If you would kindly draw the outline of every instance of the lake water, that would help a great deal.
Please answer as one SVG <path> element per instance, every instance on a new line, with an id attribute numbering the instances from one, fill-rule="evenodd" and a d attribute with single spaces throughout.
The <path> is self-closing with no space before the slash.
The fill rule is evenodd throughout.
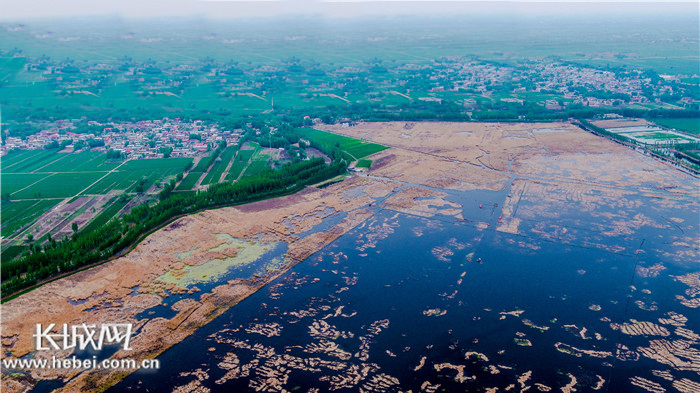
<path id="1" fill-rule="evenodd" d="M 464 221 L 445 216 L 426 218 L 379 209 L 375 215 L 160 356 L 161 368 L 158 372 L 136 372 L 112 388 L 110 392 L 210 391 L 214 392 L 277 391 L 414 391 L 481 391 L 531 386 L 530 391 L 558 391 L 575 378 L 577 391 L 635 391 L 631 378 L 642 377 L 672 391 L 673 379 L 698 380 L 698 372 L 676 369 L 639 353 L 654 340 L 687 342 L 692 354 L 698 351 L 698 343 L 674 333 L 675 327 L 658 322 L 675 312 L 688 318 L 683 329 L 698 330 L 700 315 L 696 309 L 681 304 L 678 299 L 689 287 L 673 277 L 697 271 L 697 262 L 679 259 L 676 252 L 679 233 L 652 225 L 642 225 L 631 234 L 601 235 L 601 226 L 609 225 L 599 214 L 620 209 L 598 206 L 594 213 L 583 211 L 575 204 L 561 206 L 556 221 L 570 230 L 559 242 L 547 235 L 537 236 L 539 222 L 523 220 L 518 235 L 495 231 L 497 216 L 508 192 L 504 192 L 450 192 L 449 200 L 464 204 Z M 697 203 L 684 208 L 656 203 L 653 198 L 639 194 L 626 199 L 641 202 L 647 215 L 655 219 L 679 217 L 686 221 L 678 230 L 698 234 Z M 634 323 L 635 319 L 665 327 L 669 335 L 630 335 L 610 324 Z M 638 273 L 660 262 L 665 269 L 659 275 Z M 481 230 L 476 221 L 493 223 Z M 517 208 L 528 209 L 527 200 Z M 667 371 L 671 378 L 658 377 Z"/>

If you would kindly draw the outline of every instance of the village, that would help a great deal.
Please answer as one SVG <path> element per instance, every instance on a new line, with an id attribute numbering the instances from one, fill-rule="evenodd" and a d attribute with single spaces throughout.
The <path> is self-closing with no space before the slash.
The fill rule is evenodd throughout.
<path id="1" fill-rule="evenodd" d="M 446 92 L 467 94 L 457 101 L 469 109 L 491 110 L 497 102 L 514 103 L 535 102 L 548 111 L 561 111 L 573 105 L 596 108 L 697 109 L 698 99 L 692 84 L 685 81 L 697 79 L 697 74 L 659 74 L 651 70 L 617 67 L 597 67 L 559 59 L 541 59 L 503 63 L 477 57 L 454 56 L 421 63 L 404 62 L 390 65 L 380 59 L 367 60 L 353 65 L 320 65 L 309 59 L 285 59 L 269 64 L 240 64 L 236 62 L 221 62 L 206 58 L 185 63 L 146 61 L 123 58 L 111 63 L 79 63 L 69 59 L 59 60 L 46 57 L 27 59 L 24 70 L 51 84 L 53 92 L 60 97 L 83 95 L 99 97 L 112 81 L 128 82 L 138 98 L 160 96 L 185 97 L 187 90 L 203 82 L 210 85 L 220 99 L 245 95 L 265 100 L 267 96 L 294 88 L 308 93 L 329 94 L 345 101 L 350 94 L 362 93 L 369 102 L 380 102 L 386 93 L 404 96 L 410 100 L 418 93 L 429 96 L 419 97 L 423 101 L 456 99 L 454 94 L 440 94 Z M 3 54 L 24 57 L 22 53 L 9 52 Z"/>
<path id="2" fill-rule="evenodd" d="M 90 120 L 87 125 L 92 132 L 78 132 L 77 124 L 83 120 L 60 120 L 49 122 L 42 122 L 36 125 L 40 131 L 23 139 L 19 137 L 7 136 L 1 150 L 3 156 L 14 150 L 36 150 L 58 145 L 65 152 L 73 152 L 85 148 L 91 148 L 95 151 L 116 151 L 122 157 L 133 159 L 180 157 L 194 157 L 198 154 L 210 150 L 225 141 L 227 145 L 237 144 L 242 130 L 225 130 L 215 124 L 208 124 L 199 120 L 187 122 L 178 118 L 172 119 L 165 118 L 161 120 L 149 120 L 134 122 L 118 122 L 100 123 Z"/>

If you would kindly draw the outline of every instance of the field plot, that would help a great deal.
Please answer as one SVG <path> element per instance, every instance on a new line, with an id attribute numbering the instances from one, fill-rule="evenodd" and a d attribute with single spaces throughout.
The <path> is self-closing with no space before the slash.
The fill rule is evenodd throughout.
<path id="1" fill-rule="evenodd" d="M 192 172 L 198 172 L 202 173 L 205 172 L 208 168 L 209 161 L 209 157 L 211 157 L 211 153 L 209 155 L 202 157 L 198 163 L 192 170 Z"/>
<path id="2" fill-rule="evenodd" d="M 2 260 L 7 261 L 12 259 L 21 254 L 27 247 L 23 246 L 19 246 L 18 245 L 14 246 L 10 246 L 3 250 L 0 256 L 0 260 Z"/>
<path id="3" fill-rule="evenodd" d="M 107 207 L 88 224 L 83 230 L 90 231 L 97 228 L 102 225 L 106 223 L 113 217 L 122 209 L 125 207 L 129 200 L 128 198 L 114 198 L 115 200 L 110 202 Z"/>
<path id="4" fill-rule="evenodd" d="M 20 158 L 16 159 L 12 156 L 15 154 L 9 154 L 3 158 L 4 164 L 2 169 L 3 173 L 22 173 L 31 172 L 59 158 L 53 150 L 35 150 L 28 154 L 24 155 Z"/>
<path id="5" fill-rule="evenodd" d="M 176 188 L 177 191 L 186 191 L 190 190 L 194 187 L 201 176 L 202 176 L 203 172 L 199 172 L 191 171 L 185 177 Z"/>
<path id="6" fill-rule="evenodd" d="M 99 179 L 104 176 L 107 172 L 78 172 L 74 173 L 55 173 L 24 189 L 11 194 L 13 199 L 62 198 L 72 197 L 80 193 L 86 188 Z"/>
<path id="7" fill-rule="evenodd" d="M 5 173 L 3 172 L 0 177 L 2 184 L 2 194 L 12 194 L 20 190 L 24 189 L 41 180 L 50 176 L 52 174 L 44 173 L 31 173 L 25 174 Z"/>
<path id="8" fill-rule="evenodd" d="M 168 159 L 132 160 L 126 162 L 115 170 L 85 191 L 85 194 L 104 194 L 112 190 L 124 190 L 128 192 L 135 192 L 136 184 L 143 180 L 143 189 L 146 190 L 158 180 L 170 175 L 174 175 L 182 171 L 187 164 L 193 160 L 190 158 L 174 158 Z"/>
<path id="9" fill-rule="evenodd" d="M 607 128 L 606 130 L 617 134 L 625 136 L 644 144 L 659 145 L 674 143 L 685 143 L 700 142 L 700 138 L 688 136 L 674 131 L 664 129 L 659 127 L 649 126 L 636 126 L 631 127 Z"/>
<path id="10" fill-rule="evenodd" d="M 11 256 L 10 247 L 17 246 L 30 233 L 36 238 L 47 233 L 70 232 L 71 222 L 77 222 L 82 230 L 95 228 L 108 221 L 124 207 L 130 198 L 109 199 L 106 194 L 125 192 L 130 193 L 147 191 L 154 183 L 181 172 L 193 159 L 182 158 L 118 161 L 107 161 L 105 152 L 83 151 L 76 153 L 59 153 L 55 150 L 33 150 L 14 152 L 2 157 L 3 168 L 0 177 L 3 195 L 10 199 L 2 202 L 2 233 L 4 258 Z M 42 225 L 35 225 L 37 219 L 46 213 L 57 205 L 73 206 L 79 198 L 82 202 L 77 210 L 66 211 L 59 217 L 42 218 Z"/>
<path id="11" fill-rule="evenodd" d="M 658 124 L 667 127 L 688 132 L 696 135 L 700 135 L 700 118 L 689 118 L 665 119 L 661 118 L 653 120 Z"/>
<path id="12" fill-rule="evenodd" d="M 356 167 L 361 168 L 370 168 L 372 163 L 372 160 L 371 160 L 362 159 L 357 161 Z"/>
<path id="13" fill-rule="evenodd" d="M 228 172 L 225 179 L 226 182 L 232 181 L 238 178 L 241 174 L 248 164 L 248 160 L 239 161 L 238 157 L 233 163 Z M 242 152 L 240 152 L 239 155 L 240 156 Z"/>
<path id="14" fill-rule="evenodd" d="M 12 153 L 2 157 L 2 168 L 3 172 L 6 172 L 6 168 L 10 167 L 38 153 L 38 151 L 32 150 L 25 151 L 21 151 Z"/>
<path id="15" fill-rule="evenodd" d="M 233 181 L 240 177 L 246 169 L 253 158 L 262 148 L 256 143 L 247 143 L 246 145 L 242 146 L 235 157 L 234 161 L 225 178 L 225 181 L 228 182 Z"/>
<path id="16" fill-rule="evenodd" d="M 269 163 L 269 157 L 265 155 L 259 154 L 255 156 L 243 175 L 243 177 L 248 177 L 256 175 L 270 168 Z"/>
<path id="17" fill-rule="evenodd" d="M 106 155 L 102 152 L 85 151 L 77 153 L 55 153 L 63 157 L 41 168 L 38 172 L 73 172 L 96 171 L 108 171 L 114 169 L 123 162 L 119 161 L 105 161 Z"/>
<path id="18" fill-rule="evenodd" d="M 344 136 L 309 128 L 300 129 L 301 133 L 304 137 L 321 144 L 328 144 L 337 146 L 349 154 L 355 159 L 359 159 L 386 149 L 387 147 L 373 143 L 363 141 Z"/>
<path id="19" fill-rule="evenodd" d="M 237 146 L 231 146 L 226 148 L 216 160 L 212 167 L 202 182 L 203 185 L 215 183 L 218 183 L 221 176 L 224 172 L 228 166 L 235 154 L 238 148 Z"/>
<path id="20" fill-rule="evenodd" d="M 61 201 L 61 199 L 42 199 L 40 200 L 30 200 L 6 202 L 2 202 L 2 224 L 1 235 L 5 237 L 10 235 L 25 225 L 31 222 L 53 207 Z"/>

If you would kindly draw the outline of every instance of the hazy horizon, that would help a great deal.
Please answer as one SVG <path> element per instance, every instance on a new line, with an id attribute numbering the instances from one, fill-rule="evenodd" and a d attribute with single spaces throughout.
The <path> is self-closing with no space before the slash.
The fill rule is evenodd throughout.
<path id="1" fill-rule="evenodd" d="M 202 1 L 183 0 L 171 1 L 150 0 L 142 2 L 130 2 L 107 0 L 93 1 L 71 0 L 48 1 L 44 0 L 5 0 L 0 7 L 0 21 L 8 22 L 89 17 L 105 17 L 130 19 L 147 18 L 201 18 L 219 20 L 307 16 L 334 19 L 345 19 L 361 17 L 442 16 L 494 15 L 531 17 L 553 15 L 567 16 L 597 15 L 604 16 L 619 15 L 623 16 L 638 15 L 660 16 L 667 15 L 699 19 L 700 4 L 693 1 L 640 1 L 607 2 L 601 1 L 584 2 L 572 1 L 502 1 L 498 0 L 486 1 L 329 1 Z"/>

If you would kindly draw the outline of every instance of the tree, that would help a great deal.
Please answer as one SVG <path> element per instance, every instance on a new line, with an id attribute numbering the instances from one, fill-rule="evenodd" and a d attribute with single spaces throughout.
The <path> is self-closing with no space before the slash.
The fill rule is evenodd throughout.
<path id="1" fill-rule="evenodd" d="M 44 146 L 44 149 L 48 150 L 53 149 L 57 149 L 60 147 L 59 143 L 55 140 L 52 141 Z"/>
<path id="2" fill-rule="evenodd" d="M 78 229 L 78 224 L 75 222 L 73 222 L 71 226 L 72 229 L 74 233 L 77 233 Z"/>
<path id="3" fill-rule="evenodd" d="M 168 146 L 164 146 L 160 148 L 160 152 L 163 154 L 163 158 L 169 158 L 173 150 L 173 148 Z"/>

